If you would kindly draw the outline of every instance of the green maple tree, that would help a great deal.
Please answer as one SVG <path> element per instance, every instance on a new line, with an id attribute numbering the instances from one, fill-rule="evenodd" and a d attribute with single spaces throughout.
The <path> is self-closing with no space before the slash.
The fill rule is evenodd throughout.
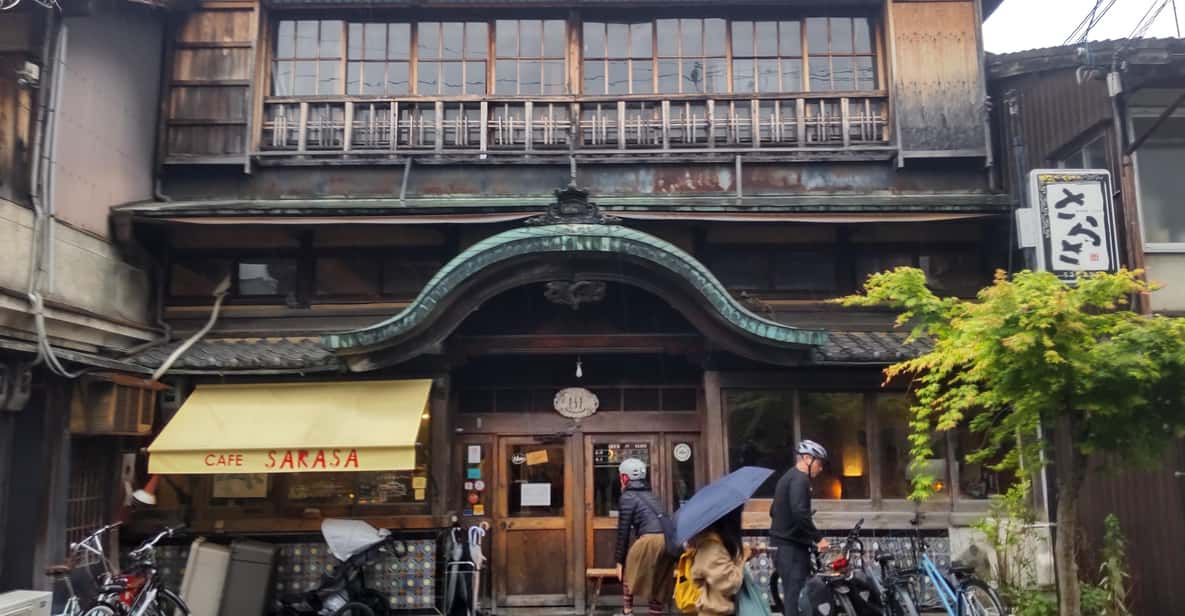
<path id="1" fill-rule="evenodd" d="M 1071 286 L 1048 273 L 1022 271 L 1010 279 L 1001 272 L 972 300 L 937 296 L 927 287 L 924 272 L 915 268 L 900 268 L 869 277 L 863 294 L 838 300 L 847 306 L 886 307 L 899 311 L 898 325 L 911 327 L 913 337 L 927 337 L 933 345 L 931 352 L 887 368 L 886 378 L 912 378 L 916 403 L 912 409 L 911 454 L 915 468 L 932 456 L 933 432 L 951 430 L 963 423 L 984 436 L 985 446 L 969 455 L 969 462 L 999 459 L 997 470 L 1019 469 L 1021 460 L 1036 461 L 1041 443 L 1035 438 L 1016 439 L 1017 435 L 1036 435 L 1039 425 L 1054 430 L 1059 463 L 1054 466 L 1058 491 L 1055 553 L 1060 616 L 1082 616 L 1077 555 L 1079 550 L 1078 495 L 1093 455 L 1106 454 L 1130 464 L 1151 464 L 1159 460 L 1164 448 L 1185 432 L 1185 319 L 1140 315 L 1125 308 L 1130 296 L 1155 290 L 1134 271 L 1085 275 Z M 919 473 L 914 482 L 914 499 L 927 498 L 934 479 Z"/>

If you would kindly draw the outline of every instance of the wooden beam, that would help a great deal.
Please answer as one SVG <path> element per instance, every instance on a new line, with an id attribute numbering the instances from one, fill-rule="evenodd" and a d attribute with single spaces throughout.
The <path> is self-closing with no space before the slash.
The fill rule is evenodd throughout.
<path id="1" fill-rule="evenodd" d="M 457 337 L 450 341 L 448 349 L 450 356 L 476 356 L 498 354 L 551 354 L 560 353 L 569 355 L 579 353 L 664 353 L 676 355 L 700 353 L 704 351 L 704 342 L 701 336 L 677 334 L 663 335 L 608 334 L 604 335 L 562 335 L 556 336 L 534 335 L 478 336 Z"/>
<path id="2" fill-rule="evenodd" d="M 435 515 L 442 516 L 447 513 L 447 497 L 454 492 L 450 480 L 455 474 L 450 472 L 450 432 L 453 421 L 454 406 L 451 402 L 451 379 L 446 375 L 434 379 L 430 401 L 430 450 L 429 473 L 432 480 L 429 492 L 430 511 Z"/>

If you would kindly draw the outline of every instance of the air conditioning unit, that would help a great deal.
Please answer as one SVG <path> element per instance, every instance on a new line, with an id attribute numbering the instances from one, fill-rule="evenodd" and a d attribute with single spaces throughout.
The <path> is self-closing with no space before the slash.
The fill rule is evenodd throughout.
<path id="1" fill-rule="evenodd" d="M 47 592 L 21 590 L 0 594 L 0 616 L 51 616 L 52 593 Z"/>
<path id="2" fill-rule="evenodd" d="M 134 379 L 122 378 L 120 382 L 90 378 L 83 378 L 75 384 L 71 402 L 70 431 L 74 434 L 105 435 L 146 435 L 151 433 L 155 412 L 158 388 L 136 383 Z"/>

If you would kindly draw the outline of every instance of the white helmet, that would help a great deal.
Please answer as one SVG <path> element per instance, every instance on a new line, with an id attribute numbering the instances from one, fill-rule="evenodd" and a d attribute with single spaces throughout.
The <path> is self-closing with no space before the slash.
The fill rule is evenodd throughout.
<path id="1" fill-rule="evenodd" d="M 828 455 L 827 450 L 822 446 L 816 442 L 811 440 L 803 440 L 798 445 L 796 450 L 799 455 L 809 455 L 819 460 L 827 461 Z"/>
<path id="2" fill-rule="evenodd" d="M 646 479 L 647 469 L 645 462 L 636 458 L 627 458 L 620 463 L 619 467 L 619 475 L 625 475 L 630 481 Z"/>

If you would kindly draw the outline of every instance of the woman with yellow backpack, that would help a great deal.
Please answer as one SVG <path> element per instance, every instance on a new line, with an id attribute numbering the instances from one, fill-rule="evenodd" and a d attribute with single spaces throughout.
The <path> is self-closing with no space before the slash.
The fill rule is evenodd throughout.
<path id="1" fill-rule="evenodd" d="M 746 569 L 746 563 L 753 553 L 743 542 L 742 523 L 744 504 L 762 482 L 772 474 L 772 470 L 746 466 L 703 489 L 676 513 L 677 539 L 684 541 L 685 548 L 675 568 L 674 603 L 680 611 L 705 616 L 770 616 L 769 606 Z"/>

